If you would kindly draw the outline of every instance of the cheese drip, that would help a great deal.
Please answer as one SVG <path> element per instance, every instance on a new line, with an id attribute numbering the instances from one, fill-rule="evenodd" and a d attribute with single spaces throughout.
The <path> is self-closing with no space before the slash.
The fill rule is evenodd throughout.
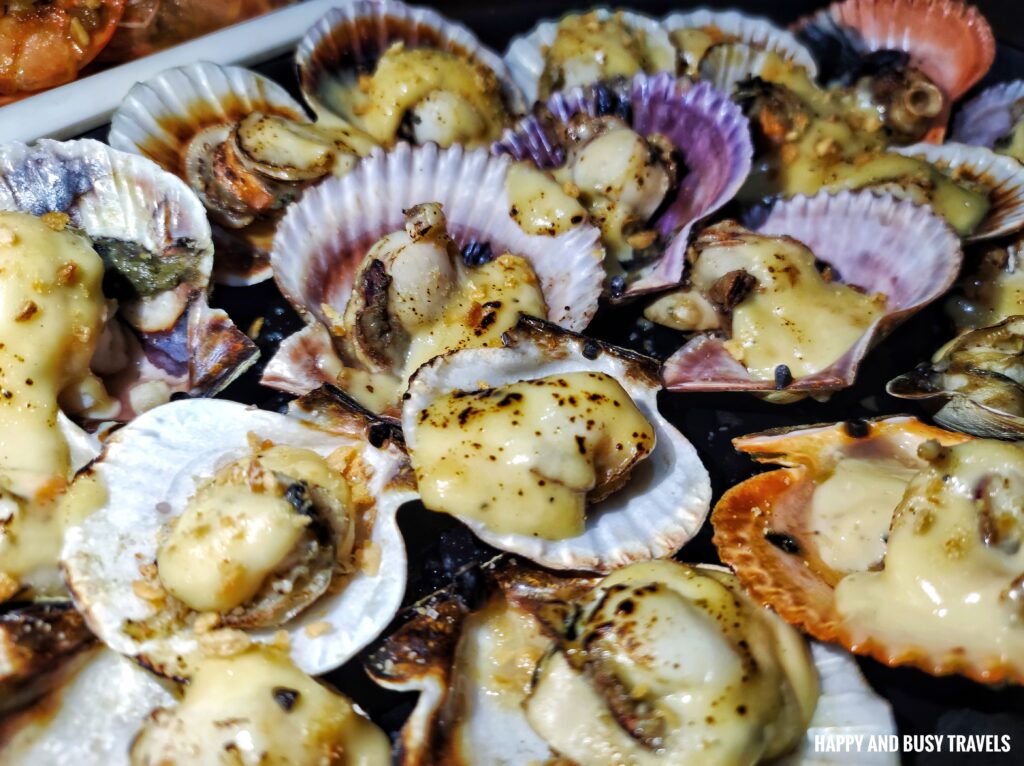
<path id="1" fill-rule="evenodd" d="M 574 372 L 470 392 L 457 391 L 434 400 L 419 413 L 416 443 L 411 452 L 423 503 L 430 509 L 481 522 L 494 533 L 531 535 L 549 539 L 562 539 L 583 533 L 587 499 L 601 498 L 624 481 L 634 466 L 650 454 L 656 441 L 653 427 L 619 383 L 604 373 Z"/>
<path id="2" fill-rule="evenodd" d="M 864 295 L 849 285 L 826 281 L 817 270 L 813 253 L 800 243 L 789 239 L 747 235 L 715 243 L 701 250 L 692 271 L 691 283 L 697 292 L 710 295 L 721 280 L 731 274 L 743 272 L 757 282 L 732 310 L 731 338 L 724 344 L 730 354 L 744 365 L 754 379 L 773 380 L 778 365 L 786 365 L 793 377 L 802 377 L 821 371 L 842 357 L 885 310 L 885 295 Z"/>
<path id="3" fill-rule="evenodd" d="M 659 561 L 631 565 L 604 579 L 589 600 L 564 649 L 542 662 L 526 711 L 529 722 L 559 753 L 588 766 L 654 766 L 685 763 L 706 763 L 721 766 L 757 764 L 788 752 L 801 740 L 816 707 L 819 690 L 816 672 L 805 644 L 797 632 L 773 614 L 750 601 L 731 574 L 682 566 L 673 562 Z"/>
<path id="4" fill-rule="evenodd" d="M 64 514 L 54 502 L 71 479 L 71 453 L 57 421 L 61 406 L 74 414 L 102 416 L 117 413 L 100 382 L 88 368 L 108 313 L 102 290 L 103 262 L 85 238 L 66 229 L 55 219 L 45 221 L 23 213 L 0 213 L 0 523 L 0 574 L 15 580 L 56 563 L 63 535 Z"/>
<path id="5" fill-rule="evenodd" d="M 162 766 L 172 764 L 261 766 L 265 764 L 286 764 L 290 766 L 385 766 L 390 763 L 390 747 L 386 735 L 374 724 L 359 714 L 347 698 L 316 681 L 294 666 L 283 651 L 253 646 L 243 653 L 227 658 L 202 658 L 177 708 L 158 708 L 144 724 L 130 751 L 132 766 Z"/>
<path id="6" fill-rule="evenodd" d="M 295 493 L 298 481 L 319 491 L 309 499 L 326 503 L 338 517 L 337 524 L 351 528 L 347 514 L 349 490 L 344 480 L 329 468 L 322 456 L 308 450 L 275 446 L 253 457 L 231 463 L 198 488 L 181 515 L 172 522 L 158 550 L 157 564 L 160 581 L 169 593 L 194 610 L 223 613 L 251 601 L 271 575 L 283 573 L 283 568 L 297 558 L 295 551 L 310 532 L 314 519 L 302 506 L 303 495 Z"/>
<path id="7" fill-rule="evenodd" d="M 402 43 L 395 43 L 380 58 L 372 75 L 361 77 L 351 92 L 352 111 L 359 126 L 381 143 L 390 143 L 398 139 L 403 120 L 409 120 L 416 143 L 435 142 L 442 146 L 463 143 L 471 146 L 488 144 L 498 138 L 509 119 L 502 100 L 501 85 L 494 73 L 481 63 L 460 57 L 447 51 L 424 48 L 407 49 Z"/>
<path id="8" fill-rule="evenodd" d="M 626 23 L 620 13 L 601 20 L 595 11 L 587 14 L 566 16 L 558 25 L 554 41 L 545 51 L 545 66 L 539 82 L 538 99 L 546 99 L 551 93 L 619 76 L 630 77 L 641 72 L 674 71 L 675 65 L 673 53 L 648 44 L 645 32 Z"/>
<path id="9" fill-rule="evenodd" d="M 1017 444 L 978 439 L 946 449 L 936 449 L 938 456 L 913 479 L 893 517 L 883 571 L 850 574 L 839 582 L 835 593 L 836 607 L 852 640 L 859 643 L 869 640 L 892 648 L 911 647 L 935 660 L 952 660 L 971 663 L 1018 662 L 1024 654 L 1024 552 L 1021 508 L 1024 501 L 1024 448 Z"/>

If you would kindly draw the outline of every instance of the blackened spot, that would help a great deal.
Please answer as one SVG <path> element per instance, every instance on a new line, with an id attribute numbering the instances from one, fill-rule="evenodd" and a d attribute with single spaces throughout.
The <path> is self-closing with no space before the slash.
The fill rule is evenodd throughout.
<path id="1" fill-rule="evenodd" d="M 482 329 L 485 329 L 493 325 L 497 318 L 497 313 L 491 312 L 484 315 L 481 319 L 479 324 Z"/>
<path id="2" fill-rule="evenodd" d="M 622 296 L 626 288 L 626 280 L 624 276 L 619 275 L 612 278 L 610 282 L 610 290 L 612 297 L 618 298 Z"/>
<path id="3" fill-rule="evenodd" d="M 274 687 L 272 693 L 274 700 L 286 713 L 291 711 L 294 707 L 300 695 L 300 691 L 284 687 Z"/>
<path id="4" fill-rule="evenodd" d="M 497 403 L 497 407 L 506 407 L 523 399 L 522 393 L 512 392 L 507 394 Z"/>
<path id="5" fill-rule="evenodd" d="M 495 257 L 489 242 L 474 242 L 469 243 L 462 248 L 461 252 L 464 262 L 467 266 L 474 267 L 481 266 L 492 261 Z"/>
<path id="6" fill-rule="evenodd" d="M 616 611 L 621 614 L 628 615 L 632 614 L 635 609 L 635 602 L 629 599 L 626 599 L 618 604 Z"/>
<path id="7" fill-rule="evenodd" d="M 460 412 L 458 416 L 458 420 L 460 425 L 465 425 L 469 418 L 473 413 L 474 411 L 472 407 L 466 407 Z"/>
<path id="8" fill-rule="evenodd" d="M 576 436 L 575 438 L 577 445 L 578 450 L 581 455 L 586 455 L 586 444 L 584 436 Z"/>
<path id="9" fill-rule="evenodd" d="M 788 366 L 780 363 L 774 370 L 774 384 L 776 390 L 782 390 L 792 382 L 793 378 L 792 374 Z"/>
<path id="10" fill-rule="evenodd" d="M 797 540 L 789 534 L 779 532 L 767 531 L 765 537 L 767 541 L 784 552 L 791 554 L 796 554 L 800 553 L 800 546 Z"/>
<path id="11" fill-rule="evenodd" d="M 856 419 L 845 422 L 844 427 L 847 434 L 853 438 L 863 438 L 868 436 L 870 432 L 870 427 L 868 423 L 862 419 Z"/>
<path id="12" fill-rule="evenodd" d="M 380 422 L 372 424 L 368 430 L 367 435 L 368 440 L 371 445 L 376 448 L 380 448 L 388 439 L 390 435 L 390 428 L 387 423 Z"/>
<path id="13" fill-rule="evenodd" d="M 592 340 L 588 340 L 583 344 L 582 353 L 585 358 L 589 360 L 593 360 L 597 358 L 600 352 L 600 347 L 598 343 Z"/>

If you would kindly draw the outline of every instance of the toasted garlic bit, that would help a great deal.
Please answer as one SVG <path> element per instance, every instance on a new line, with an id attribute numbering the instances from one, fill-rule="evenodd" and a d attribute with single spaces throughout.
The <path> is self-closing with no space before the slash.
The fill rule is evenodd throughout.
<path id="1" fill-rule="evenodd" d="M 347 331 L 341 340 L 349 358 L 371 375 L 364 386 L 348 388 L 366 406 L 380 411 L 395 403 L 406 380 L 422 364 L 437 355 L 451 350 L 501 345 L 501 334 L 513 327 L 521 314 L 546 317 L 546 309 L 536 276 L 527 260 L 513 254 L 492 255 L 483 247 L 480 262 L 468 265 L 449 235 L 441 206 L 431 202 L 406 210 L 406 229 L 384 236 L 368 252 L 355 279 L 355 286 L 342 322 Z M 346 371 L 350 384 L 361 379 L 354 371 Z"/>
<path id="2" fill-rule="evenodd" d="M 676 187 L 680 173 L 673 145 L 662 135 L 644 137 L 633 131 L 622 119 L 613 116 L 593 117 L 581 114 L 573 117 L 566 129 L 566 139 L 569 146 L 566 164 L 552 172 L 564 188 L 570 188 L 602 232 L 602 241 L 614 263 L 624 263 L 649 257 L 651 249 L 657 247 L 659 235 L 651 226 L 651 219 Z"/>
<path id="3" fill-rule="evenodd" d="M 432 141 L 443 147 L 458 143 L 474 146 L 487 145 L 498 138 L 510 119 L 502 100 L 501 83 L 493 72 L 483 64 L 448 51 L 429 48 L 406 48 L 402 42 L 395 42 L 380 58 L 372 75 L 361 77 L 332 98 L 347 105 L 341 112 L 351 113 L 353 122 L 382 144 L 389 145 L 402 138 L 420 145 Z"/>
<path id="4" fill-rule="evenodd" d="M 560 540 L 583 533 L 587 503 L 602 499 L 625 483 L 635 465 L 649 456 L 655 445 L 654 429 L 618 382 L 604 373 L 580 371 L 471 392 L 458 391 L 436 399 L 418 414 L 419 434 L 411 456 L 423 502 L 428 508 L 483 522 L 492 532 L 530 535 Z"/>
<path id="5" fill-rule="evenodd" d="M 769 52 L 765 54 L 769 62 L 757 81 L 745 86 L 740 95 L 749 104 L 745 109 L 752 122 L 755 138 L 763 153 L 740 196 L 752 202 L 774 194 L 811 196 L 823 189 L 835 191 L 873 187 L 933 208 L 961 235 L 969 234 L 982 222 L 990 207 L 988 191 L 962 179 L 948 176 L 925 161 L 885 151 L 895 131 L 898 135 L 901 126 L 911 132 L 905 135 L 907 144 L 919 138 L 941 107 L 941 95 L 917 73 L 886 76 L 860 82 L 857 87 L 824 90 L 815 85 L 803 68 L 792 64 Z M 907 124 L 911 109 L 920 110 L 915 122 Z M 940 99 L 938 110 L 933 111 L 935 97 Z"/>
<path id="6" fill-rule="evenodd" d="M 115 415 L 118 408 L 89 367 L 109 311 L 101 287 L 104 270 L 100 257 L 83 237 L 47 221 L 22 213 L 0 212 L 0 379 L 0 573 L 15 581 L 56 564 L 63 536 L 64 516 L 56 501 L 70 480 L 71 454 L 57 420 L 61 408 L 75 415 L 101 418 Z"/>
<path id="7" fill-rule="evenodd" d="M 773 380 L 779 367 L 785 364 L 793 378 L 820 372 L 843 356 L 885 311 L 885 295 L 865 295 L 854 287 L 829 280 L 827 272 L 818 272 L 813 253 L 796 240 L 754 234 L 732 222 L 724 222 L 704 230 L 694 246 L 688 286 L 653 303 L 645 313 L 649 319 L 686 332 L 717 328 L 731 332 L 725 348 L 758 380 Z"/>
<path id="8" fill-rule="evenodd" d="M 325 591 L 338 571 L 348 568 L 355 534 L 348 485 L 317 453 L 304 449 L 270 446 L 248 458 L 231 463 L 198 487 L 183 513 L 171 522 L 157 552 L 158 579 L 168 592 L 191 609 L 217 615 L 225 624 L 246 627 L 278 625 L 305 609 Z M 200 619 L 212 619 L 206 613 Z"/>
<path id="9" fill-rule="evenodd" d="M 1024 517 L 1024 449 L 1017 444 L 988 440 L 974 440 L 944 449 L 921 451 L 932 463 L 912 480 L 893 516 L 883 570 L 851 574 L 837 583 L 836 604 L 845 628 L 855 643 L 870 639 L 879 646 L 911 646 L 937 662 L 954 660 L 981 665 L 1018 662 L 1024 654 L 1024 615 L 1021 598 L 1021 578 L 1024 573 Z"/>
<path id="10" fill-rule="evenodd" d="M 795 630 L 748 598 L 732 574 L 683 566 L 666 560 L 631 565 L 604 579 L 584 604 L 560 650 L 542 660 L 525 710 L 532 727 L 559 752 L 578 762 L 598 766 L 626 763 L 641 766 L 697 761 L 724 765 L 762 763 L 790 751 L 803 737 L 815 709 L 819 692 L 817 675 L 805 643 Z"/>
<path id="11" fill-rule="evenodd" d="M 538 97 L 542 101 L 555 92 L 618 76 L 630 77 L 641 72 L 651 73 L 675 68 L 674 54 L 659 47 L 649 45 L 644 30 L 629 25 L 619 13 L 602 20 L 597 12 L 569 15 L 559 23 L 554 41 L 545 52 L 545 67 L 540 79 Z"/>
<path id="12" fill-rule="evenodd" d="M 158 709 L 147 719 L 131 748 L 132 766 L 159 766 L 184 763 L 214 766 L 229 763 L 251 766 L 275 763 L 314 766 L 333 764 L 348 766 L 385 766 L 390 760 L 388 738 L 379 728 L 356 712 L 348 699 L 303 673 L 291 663 L 285 651 L 251 646 L 231 656 L 202 658 L 178 706 Z"/>

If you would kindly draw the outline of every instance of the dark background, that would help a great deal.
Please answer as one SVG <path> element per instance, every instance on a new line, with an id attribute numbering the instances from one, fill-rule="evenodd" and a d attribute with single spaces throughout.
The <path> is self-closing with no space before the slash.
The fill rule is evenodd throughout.
<path id="1" fill-rule="evenodd" d="M 731 438 L 776 426 L 806 424 L 901 412 L 927 417 L 916 405 L 886 396 L 883 383 L 929 357 L 953 333 L 939 303 L 908 321 L 868 356 L 855 387 L 838 393 L 827 403 L 808 401 L 786 406 L 770 405 L 743 394 L 661 394 L 661 409 L 694 443 L 711 473 L 715 496 L 760 469 L 731 448 Z M 932 766 L 940 764 L 1024 764 L 1024 688 L 991 689 L 960 678 L 934 678 L 914 669 L 891 669 L 864 658 L 860 666 L 876 690 L 892 702 L 901 734 L 943 733 L 1011 734 L 1014 752 L 1007 755 L 929 754 L 905 757 L 906 762 Z M 398 515 L 410 554 L 410 577 L 406 604 L 456 580 L 472 580 L 472 565 L 493 553 L 450 518 L 411 504 Z M 586 6 L 561 0 L 514 0 L 502 5 L 458 1 L 430 3 L 452 18 L 466 23 L 490 46 L 501 52 L 512 36 L 528 31 L 537 21 Z M 257 340 L 267 360 L 277 342 L 300 324 L 271 283 L 249 288 L 217 288 L 213 302 L 226 308 L 244 330 L 257 316 L 267 319 Z M 1020 0 L 992 0 L 976 3 L 988 18 L 1001 44 L 996 63 L 985 84 L 1024 76 L 1024 2 Z M 328 677 L 394 735 L 415 703 L 415 696 L 383 691 L 367 679 L 359 657 Z M 650 329 L 640 322 L 638 306 L 602 312 L 587 333 L 663 357 L 682 344 L 678 334 Z M 700 5 L 737 8 L 770 17 L 783 26 L 822 7 L 822 2 L 790 0 L 776 3 L 748 2 L 677 4 L 662 2 L 634 2 L 627 5 L 655 16 Z M 253 370 L 228 390 L 227 396 L 273 409 L 284 405 L 286 398 L 258 386 L 258 370 Z M 679 553 L 684 561 L 717 561 L 708 524 L 703 532 Z M 295 81 L 290 58 L 281 58 L 259 68 L 295 91 Z"/>

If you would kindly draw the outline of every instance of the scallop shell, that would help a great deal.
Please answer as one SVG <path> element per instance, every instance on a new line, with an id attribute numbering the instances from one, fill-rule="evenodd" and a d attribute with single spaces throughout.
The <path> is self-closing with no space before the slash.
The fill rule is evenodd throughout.
<path id="1" fill-rule="evenodd" d="M 495 252 L 507 251 L 527 258 L 538 277 L 548 311 L 548 319 L 571 330 L 583 330 L 595 314 L 604 279 L 603 254 L 597 229 L 586 224 L 556 237 L 526 234 L 510 216 L 505 181 L 510 163 L 506 158 L 491 157 L 485 149 L 467 151 L 457 145 L 443 150 L 432 144 L 416 148 L 402 143 L 389 152 L 375 152 L 342 178 L 331 178 L 307 192 L 299 202 L 291 206 L 279 228 L 271 258 L 277 284 L 289 301 L 307 318 L 328 328 L 334 324 L 324 310 L 325 305 L 342 316 L 352 291 L 354 276 L 366 252 L 384 235 L 404 228 L 403 210 L 425 202 L 442 203 L 449 232 L 460 248 L 471 242 L 491 242 Z M 289 340 L 270 363 L 263 382 L 271 386 L 281 379 L 295 379 L 279 387 L 296 391 L 295 381 L 301 379 L 303 388 L 314 380 L 337 382 L 329 357 L 318 353 L 314 362 L 299 356 L 301 350 L 314 353 L 323 348 L 323 332 L 308 329 L 301 339 Z"/>
<path id="2" fill-rule="evenodd" d="M 988 71 L 995 58 L 995 39 L 988 23 L 978 9 L 959 0 L 845 0 L 833 4 L 813 16 L 800 20 L 795 26 L 798 34 L 812 39 L 822 30 L 838 27 L 847 33 L 848 41 L 861 52 L 900 50 L 909 54 L 911 65 L 918 68 L 954 101 L 963 95 Z"/>
<path id="3" fill-rule="evenodd" d="M 628 107 L 631 128 L 646 137 L 659 132 L 669 138 L 682 154 L 688 171 L 679 184 L 675 198 L 654 221 L 656 228 L 670 243 L 661 258 L 638 272 L 632 282 L 628 282 L 622 295 L 631 296 L 663 289 L 677 284 L 682 276 L 688 237 L 694 224 L 718 210 L 736 194 L 750 172 L 753 152 L 748 123 L 742 112 L 729 98 L 706 83 L 697 84 L 665 74 L 650 76 L 640 75 L 614 86 L 601 85 L 575 89 L 553 95 L 545 106 L 555 120 L 564 124 L 581 111 L 596 116 Z M 518 159 L 529 159 L 542 169 L 558 167 L 565 162 L 565 152 L 557 137 L 556 125 L 533 114 L 523 119 L 494 145 L 494 151 L 509 154 Z"/>
<path id="4" fill-rule="evenodd" d="M 996 85 L 986 89 L 977 96 L 963 105 L 954 119 L 951 140 L 965 144 L 993 148 L 997 140 L 1011 132 L 1015 122 L 1010 111 L 1016 103 L 1024 101 L 1024 80 L 1014 80 Z"/>
<path id="5" fill-rule="evenodd" d="M 546 741 L 533 731 L 520 707 L 508 703 L 492 691 L 456 678 L 456 658 L 459 647 L 475 645 L 476 636 L 466 620 L 475 610 L 459 594 L 447 589 L 431 596 L 408 613 L 406 622 L 367 659 L 367 671 L 378 684 L 394 691 L 419 692 L 418 702 L 400 734 L 396 763 L 406 766 L 429 766 L 442 762 L 448 766 L 508 766 L 545 761 L 554 757 Z M 815 737 L 849 734 L 884 736 L 895 734 L 896 728 L 890 705 L 872 690 L 847 652 L 812 641 L 811 654 L 819 675 L 821 695 L 804 739 L 794 752 L 774 762 L 790 766 L 825 766 L 829 764 L 897 764 L 896 754 L 840 753 L 823 754 L 814 750 Z M 597 583 L 597 578 L 562 578 L 506 564 L 498 564 L 497 577 L 511 606 L 528 625 L 532 622 L 536 641 L 543 641 L 546 632 L 530 608 L 520 605 L 523 591 L 529 600 L 555 596 L 559 599 L 584 592 Z M 452 721 L 449 709 L 455 704 L 470 713 Z"/>
<path id="6" fill-rule="evenodd" d="M 860 54 L 885 50 L 898 50 L 909 54 L 909 64 L 918 68 L 942 90 L 948 101 L 926 138 L 929 142 L 941 143 L 950 112 L 950 106 L 984 76 L 994 61 L 996 48 L 995 39 L 988 23 L 978 9 L 959 0 L 844 0 L 833 4 L 813 16 L 800 20 L 795 26 L 799 36 L 826 55 L 838 47 L 850 48 Z"/>
<path id="7" fill-rule="evenodd" d="M 410 5 L 394 0 L 357 0 L 331 10 L 310 28 L 299 44 L 295 55 L 300 87 L 307 102 L 320 118 L 339 117 L 351 121 L 351 116 L 322 96 L 340 76 L 370 69 L 391 44 L 401 40 L 409 47 L 428 47 L 440 49 L 478 61 L 495 73 L 501 82 L 504 99 L 510 114 L 521 113 L 525 108 L 523 98 L 501 57 L 483 45 L 469 29 L 444 17 L 433 9 Z"/>
<path id="8" fill-rule="evenodd" d="M 193 277 L 174 288 L 148 298 L 121 301 L 119 318 L 137 341 L 130 344 L 129 361 L 136 371 L 126 390 L 114 391 L 122 400 L 121 420 L 131 417 L 130 388 L 153 381 L 165 382 L 170 390 L 208 396 L 218 392 L 254 362 L 259 353 L 254 344 L 232 324 L 225 314 L 206 305 L 213 253 L 210 229 L 201 203 L 182 181 L 160 169 L 155 163 L 90 140 L 63 142 L 42 140 L 30 147 L 20 143 L 0 144 L 0 209 L 40 215 L 50 212 L 67 213 L 71 225 L 84 231 L 101 250 L 110 243 L 126 243 L 157 259 L 166 251 L 184 248 L 194 257 Z"/>
<path id="9" fill-rule="evenodd" d="M 885 195 L 845 191 L 835 195 L 820 193 L 812 197 L 799 196 L 777 203 L 756 230 L 763 235 L 792 237 L 804 243 L 817 257 L 835 268 L 845 282 L 864 288 L 869 293 L 881 292 L 888 296 L 887 310 L 837 362 L 813 375 L 795 379 L 784 391 L 798 392 L 831 391 L 852 385 L 864 354 L 901 322 L 943 294 L 955 280 L 962 258 L 959 239 L 940 217 L 923 207 Z M 667 389 L 677 391 L 777 391 L 773 381 L 755 380 L 727 351 L 721 338 L 705 334 L 693 338 L 664 363 L 663 376 Z M 920 254 L 918 259 L 907 259 L 904 254 L 911 251 Z"/>
<path id="10" fill-rule="evenodd" d="M 438 357 L 420 367 L 410 380 L 402 411 L 403 432 L 410 452 L 416 449 L 419 413 L 435 398 L 456 390 L 478 390 L 483 379 L 492 387 L 572 371 L 604 372 L 620 382 L 655 429 L 656 446 L 625 486 L 589 510 L 584 533 L 576 537 L 555 541 L 515 534 L 496 534 L 478 521 L 462 519 L 479 538 L 496 548 L 521 555 L 549 568 L 606 571 L 638 561 L 669 556 L 693 537 L 702 526 L 710 500 L 709 476 L 692 445 L 657 411 L 657 392 L 661 389 L 654 360 L 571 333 L 536 319 L 523 316 L 515 329 L 505 334 L 505 347 L 463 350 Z"/>
<path id="11" fill-rule="evenodd" d="M 317 604 L 287 624 L 292 660 L 308 674 L 322 674 L 347 661 L 386 626 L 401 604 L 406 580 L 406 554 L 395 516 L 399 506 L 415 498 L 403 450 L 388 440 L 391 431 L 361 415 L 329 403 L 329 395 L 320 391 L 297 403 L 296 418 L 259 410 L 224 400 L 194 400 L 169 403 L 145 414 L 111 436 L 103 455 L 91 468 L 108 486 L 106 505 L 66 534 L 61 563 L 76 604 L 94 633 L 109 646 L 166 676 L 182 674 L 181 658 L 196 650 L 200 640 L 189 626 L 167 636 L 136 639 L 127 632 L 126 621 L 144 619 L 155 610 L 133 592 L 133 583 L 140 579 L 140 561 L 153 561 L 157 548 L 157 535 L 168 519 L 180 515 L 199 480 L 234 459 L 251 453 L 248 436 L 254 433 L 277 443 L 310 449 L 326 456 L 339 448 L 355 448 L 367 477 L 367 490 L 374 499 L 370 543 L 380 548 L 379 571 L 356 570 L 337 593 L 328 593 Z M 274 629 L 250 632 L 254 641 L 271 641 Z M 313 624 L 327 623 L 327 634 L 303 629 Z"/>
<path id="12" fill-rule="evenodd" d="M 35 766 L 128 766 L 130 746 L 144 720 L 153 709 L 172 704 L 175 697 L 157 678 L 131 661 L 103 647 L 95 647 L 78 655 L 59 669 L 59 684 L 38 702 L 0 721 L 0 764 L 31 764 Z"/>
<path id="13" fill-rule="evenodd" d="M 546 50 L 555 40 L 560 21 L 542 21 L 527 34 L 512 39 L 504 55 L 504 61 L 513 79 L 525 96 L 527 104 L 535 104 L 538 100 L 538 86 L 544 71 Z M 672 65 L 664 70 L 674 74 L 675 50 L 663 25 L 653 18 L 627 10 L 614 11 L 600 8 L 594 11 L 602 21 L 619 14 L 625 26 L 642 31 L 649 46 L 665 56 L 666 62 L 671 61 Z M 566 16 L 576 16 L 580 13 L 571 13 Z"/>
<path id="14" fill-rule="evenodd" d="M 701 8 L 691 11 L 671 13 L 660 22 L 669 35 L 679 29 L 699 29 L 711 27 L 717 28 L 725 35 L 758 50 L 776 52 L 780 57 L 804 68 L 813 79 L 817 74 L 817 64 L 810 52 L 792 33 L 779 28 L 763 17 L 747 15 L 733 10 L 720 11 L 707 8 Z"/>
<path id="15" fill-rule="evenodd" d="M 936 422 L 948 428 L 981 437 L 1018 440 L 1024 435 L 1024 417 L 1018 403 L 1024 397 L 1019 383 L 993 369 L 992 356 L 995 350 L 985 344 L 987 340 L 1001 341 L 1008 336 L 1017 340 L 1017 344 L 1024 343 L 1024 316 L 1013 316 L 994 326 L 970 331 L 961 335 L 940 350 L 930 364 L 926 364 L 889 382 L 886 387 L 888 394 L 901 398 L 936 401 L 938 408 L 933 417 Z M 984 357 L 975 368 L 967 359 L 950 371 L 951 355 L 975 344 L 981 346 Z M 1006 368 L 1016 368 L 1020 354 L 1005 348 L 1002 352 Z M 1018 404 L 1018 413 L 1006 411 L 1014 402 Z"/>
<path id="16" fill-rule="evenodd" d="M 968 243 L 995 238 L 1024 229 L 1024 166 L 1010 157 L 1000 155 L 984 147 L 949 142 L 942 145 L 921 143 L 903 147 L 893 147 L 891 151 L 907 156 L 925 160 L 947 175 L 978 183 L 990 190 L 989 196 L 992 206 L 985 218 L 976 230 L 964 238 Z"/>
<path id="17" fill-rule="evenodd" d="M 145 82 L 136 83 L 112 116 L 109 140 L 113 148 L 145 156 L 187 182 L 186 156 L 190 143 L 202 131 L 217 125 L 229 125 L 254 112 L 276 114 L 298 121 L 308 121 L 302 106 L 291 97 L 284 88 L 267 78 L 244 68 L 200 62 L 163 71 Z M 255 284 L 271 277 L 267 253 L 257 237 L 215 225 L 215 236 L 225 243 L 217 247 L 216 279 L 219 283 L 238 285 Z M 235 257 L 229 259 L 220 257 L 222 249 L 230 251 Z"/>
<path id="18" fill-rule="evenodd" d="M 746 589 L 754 598 L 774 609 L 779 615 L 821 641 L 838 642 L 854 653 L 868 655 L 889 666 L 911 665 L 932 674 L 960 673 L 981 683 L 1024 682 L 1022 671 L 998 662 L 968 663 L 960 656 L 931 657 L 911 645 L 883 645 L 875 641 L 853 642 L 835 606 L 834 585 L 840 577 L 817 557 L 814 536 L 804 533 L 817 467 L 826 472 L 837 454 L 855 448 L 858 454 L 899 454 L 902 461 L 917 461 L 917 446 L 932 439 L 947 447 L 969 441 L 970 437 L 929 426 L 904 415 L 866 423 L 811 426 L 752 435 L 734 441 L 734 446 L 760 462 L 781 464 L 786 467 L 757 475 L 726 491 L 712 514 L 714 541 L 723 560 L 732 566 Z M 790 544 L 778 545 L 779 533 L 792 539 Z"/>

